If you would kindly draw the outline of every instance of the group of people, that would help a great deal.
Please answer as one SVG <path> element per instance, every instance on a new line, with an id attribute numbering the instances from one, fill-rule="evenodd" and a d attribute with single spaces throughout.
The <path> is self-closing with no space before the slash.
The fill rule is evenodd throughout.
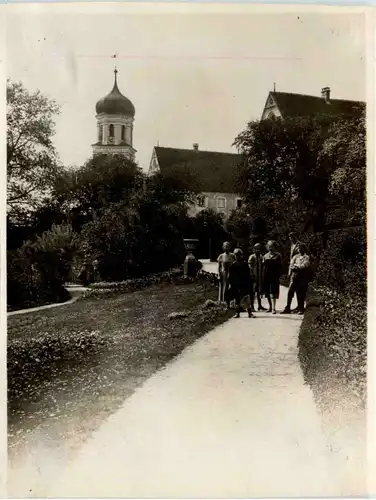
<path id="1" fill-rule="evenodd" d="M 255 308 L 254 304 L 257 297 L 258 311 L 266 311 L 276 315 L 276 303 L 280 293 L 280 278 L 283 272 L 282 256 L 277 250 L 276 241 L 270 240 L 267 244 L 267 253 L 263 255 L 261 244 L 257 243 L 254 247 L 254 253 L 249 257 L 248 262 L 245 261 L 243 251 L 237 247 L 232 253 L 229 241 L 223 244 L 223 253 L 218 256 L 219 290 L 219 301 L 227 303 L 228 308 L 234 300 L 236 312 L 235 317 L 240 317 L 242 302 L 250 318 L 254 317 Z M 288 291 L 287 304 L 281 314 L 290 314 L 291 312 L 304 313 L 306 296 L 310 277 L 310 261 L 306 245 L 298 240 L 295 233 L 289 234 L 291 244 L 289 270 L 290 285 Z M 292 300 L 296 293 L 298 306 L 295 310 L 291 310 Z M 267 300 L 269 308 L 263 307 L 262 302 L 263 295 Z"/>

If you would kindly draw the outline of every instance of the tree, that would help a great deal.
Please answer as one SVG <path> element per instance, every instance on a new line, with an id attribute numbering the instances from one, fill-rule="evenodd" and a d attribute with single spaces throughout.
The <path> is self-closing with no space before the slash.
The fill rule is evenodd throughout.
<path id="1" fill-rule="evenodd" d="M 117 157 L 101 155 L 90 159 L 78 169 L 66 169 L 56 180 L 54 188 L 54 198 L 69 217 L 70 221 L 76 230 L 89 221 L 99 212 L 113 203 L 123 202 L 127 203 L 135 192 L 143 189 L 145 179 L 143 173 L 136 163 L 123 157 Z"/>
<path id="2" fill-rule="evenodd" d="M 245 160 L 240 167 L 238 178 L 238 186 L 240 190 L 246 197 L 247 201 L 268 197 L 282 197 L 293 202 L 299 197 L 309 203 L 314 204 L 322 200 L 327 195 L 328 183 L 330 173 L 322 162 L 318 162 L 318 157 L 324 141 L 328 135 L 330 126 L 333 124 L 334 118 L 326 116 L 309 117 L 289 118 L 283 120 L 277 118 L 261 121 L 250 122 L 245 130 L 238 135 L 234 143 L 243 155 Z"/>
<path id="3" fill-rule="evenodd" d="M 331 199 L 330 184 L 335 165 L 322 155 L 324 144 L 330 139 L 333 128 L 346 118 L 324 116 L 290 118 L 283 120 L 277 118 L 263 121 L 249 123 L 247 129 L 235 138 L 235 143 L 245 160 L 240 168 L 238 176 L 238 186 L 248 203 L 254 206 L 260 203 L 269 213 L 268 217 L 274 218 L 274 225 L 280 217 L 283 227 L 287 214 L 293 221 L 295 216 L 302 220 L 301 231 L 311 226 L 316 230 L 322 230 L 325 225 L 327 214 L 330 209 Z"/>
<path id="4" fill-rule="evenodd" d="M 340 121 L 335 123 L 330 129 L 330 134 L 324 143 L 320 157 L 320 161 L 327 164 L 331 164 L 332 174 L 330 180 L 330 190 L 331 194 L 341 197 L 348 197 L 348 201 L 354 201 L 358 202 L 364 199 L 365 192 L 366 172 L 366 134 L 365 111 L 355 118 Z"/>
<path id="5" fill-rule="evenodd" d="M 8 79 L 7 86 L 7 206 L 9 216 L 14 219 L 25 216 L 40 206 L 48 195 L 61 168 L 58 163 L 55 149 L 52 142 L 52 138 L 55 132 L 54 118 L 59 112 L 59 106 L 52 100 L 41 94 L 39 90 L 31 94 L 21 83 L 12 82 Z"/>

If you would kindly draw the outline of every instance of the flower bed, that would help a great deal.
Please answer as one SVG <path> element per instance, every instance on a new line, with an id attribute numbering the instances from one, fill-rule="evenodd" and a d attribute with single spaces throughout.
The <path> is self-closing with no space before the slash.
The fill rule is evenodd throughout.
<path id="1" fill-rule="evenodd" d="M 183 276 L 183 270 L 180 268 L 176 268 L 164 272 L 153 274 L 140 278 L 127 280 L 119 282 L 100 282 L 91 284 L 86 292 L 80 296 L 78 300 L 84 300 L 90 298 L 100 297 L 120 293 L 129 293 L 155 284 L 164 283 L 171 283 L 180 280 Z"/>

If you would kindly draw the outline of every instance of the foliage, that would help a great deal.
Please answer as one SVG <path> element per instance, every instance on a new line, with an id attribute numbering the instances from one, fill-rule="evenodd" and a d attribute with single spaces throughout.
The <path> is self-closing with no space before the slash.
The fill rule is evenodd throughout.
<path id="1" fill-rule="evenodd" d="M 54 188 L 54 196 L 57 202 L 62 205 L 75 229 L 79 230 L 83 224 L 91 220 L 101 210 L 114 203 L 128 203 L 134 192 L 143 189 L 144 177 L 140 168 L 133 162 L 123 157 L 113 157 L 105 155 L 100 155 L 90 159 L 79 169 L 69 169 L 63 172 L 56 182 Z"/>
<path id="2" fill-rule="evenodd" d="M 7 302 L 8 310 L 12 310 L 38 306 L 50 303 L 59 302 L 69 301 L 70 295 L 61 284 L 55 281 L 54 286 L 49 286 L 45 281 L 46 277 L 40 271 L 35 262 L 31 248 L 27 245 L 18 249 L 7 252 Z"/>
<path id="3" fill-rule="evenodd" d="M 320 296 L 320 305 L 308 307 L 300 334 L 300 350 L 306 375 L 310 383 L 321 372 L 330 371 L 329 376 L 341 378 L 352 387 L 364 403 L 365 396 L 366 346 L 366 244 L 365 211 L 366 152 L 365 143 L 365 109 L 359 109 L 359 115 L 334 118 L 323 116 L 307 118 L 275 119 L 249 123 L 247 128 L 236 138 L 235 143 L 245 160 L 239 172 L 238 185 L 246 200 L 246 206 L 232 214 L 228 222 L 228 227 L 233 237 L 263 242 L 269 238 L 277 240 L 287 268 L 289 249 L 288 233 L 293 229 L 300 235 L 300 239 L 307 243 L 316 274 L 311 293 Z"/>
<path id="4" fill-rule="evenodd" d="M 196 177 L 195 177 L 189 164 L 170 166 L 167 171 L 162 172 L 158 172 L 147 178 L 148 189 L 153 191 L 158 198 L 165 203 L 187 203 L 194 202 L 197 196 L 200 191 L 198 182 Z"/>
<path id="5" fill-rule="evenodd" d="M 323 142 L 328 133 L 328 129 L 333 119 L 327 116 L 313 117 L 287 118 L 283 120 L 276 118 L 268 120 L 250 122 L 247 128 L 237 136 L 234 143 L 245 158 L 239 173 L 238 184 L 241 192 L 246 195 L 246 201 L 278 197 L 292 201 L 299 197 L 310 203 L 320 202 L 327 192 L 327 172 L 317 160 Z"/>
<path id="6" fill-rule="evenodd" d="M 366 238 L 366 231 L 365 227 L 358 227 L 332 231 L 326 236 L 325 247 L 321 253 L 320 260 L 316 274 L 315 287 L 327 287 L 331 289 L 355 295 L 366 297 L 366 253 L 367 249 Z"/>
<path id="7" fill-rule="evenodd" d="M 134 293 L 98 300 L 78 301 L 71 305 L 20 316 L 13 316 L 8 319 L 8 429 L 11 446 L 28 436 L 26 431 L 46 421 L 45 434 L 52 435 L 55 416 L 58 420 L 60 436 L 81 435 L 95 422 L 97 426 L 109 413 L 114 412 L 132 392 L 157 370 L 212 328 L 228 319 L 231 313 L 222 308 L 214 307 L 204 311 L 201 306 L 208 300 L 216 300 L 217 288 L 206 281 L 189 283 L 157 284 Z M 167 319 L 170 312 L 188 310 L 192 313 L 177 324 Z M 82 414 L 90 421 L 86 428 L 82 428 Z"/>
<path id="8" fill-rule="evenodd" d="M 224 221 L 223 214 L 217 213 L 211 209 L 205 209 L 198 212 L 195 217 L 191 217 L 191 225 L 189 232 L 186 236 L 196 238 L 199 240 L 195 255 L 199 258 L 217 258 L 218 254 L 222 251 L 222 243 L 228 239 L 228 234 L 224 227 Z"/>
<path id="9" fill-rule="evenodd" d="M 12 309 L 40 305 L 47 303 L 64 301 L 69 299 L 69 294 L 63 287 L 64 282 L 69 279 L 70 267 L 77 243 L 76 236 L 69 225 L 56 225 L 49 231 L 44 232 L 34 243 L 26 242 L 21 248 L 8 252 L 8 266 L 7 295 L 8 307 Z"/>
<path id="10" fill-rule="evenodd" d="M 332 194 L 342 197 L 347 196 L 347 202 L 363 200 L 365 193 L 366 169 L 366 132 L 365 115 L 363 112 L 360 116 L 350 120 L 342 120 L 333 124 L 329 131 L 329 136 L 324 143 L 320 157 L 320 161 L 333 165 L 333 172 L 330 181 L 330 190 Z"/>
<path id="11" fill-rule="evenodd" d="M 247 128 L 235 138 L 235 144 L 245 157 L 238 174 L 238 185 L 252 211 L 266 209 L 273 220 L 271 225 L 275 227 L 278 217 L 280 225 L 286 225 L 286 219 L 290 219 L 291 227 L 303 233 L 310 227 L 315 231 L 322 231 L 329 222 L 349 220 L 351 224 L 364 220 L 365 152 L 365 118 L 364 111 L 360 110 L 359 115 L 333 118 L 326 116 L 300 118 L 274 119 L 249 123 Z M 348 203 L 347 198 L 350 194 L 354 203 Z"/>
<path id="12" fill-rule="evenodd" d="M 154 196 L 154 192 L 146 190 L 136 193 L 131 199 L 131 204 L 118 203 L 110 205 L 108 209 L 103 209 L 93 220 L 84 226 L 81 236 L 81 246 L 87 248 L 90 258 L 99 260 L 99 274 L 104 279 L 116 280 L 136 277 L 168 269 L 182 262 L 185 254 L 182 236 L 179 230 L 181 219 L 184 215 L 184 208 L 174 205 L 164 205 Z"/>
<path id="13" fill-rule="evenodd" d="M 43 204 L 43 200 L 47 197 L 61 168 L 59 166 L 52 140 L 55 131 L 54 116 L 59 113 L 59 106 L 52 100 L 43 95 L 38 91 L 31 93 L 21 84 L 7 80 L 7 200 L 8 214 L 13 218 L 19 219 Z"/>

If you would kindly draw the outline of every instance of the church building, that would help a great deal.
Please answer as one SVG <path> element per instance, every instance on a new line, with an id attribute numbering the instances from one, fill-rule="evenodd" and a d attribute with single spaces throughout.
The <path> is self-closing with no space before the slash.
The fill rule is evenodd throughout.
<path id="1" fill-rule="evenodd" d="M 114 70 L 114 86 L 110 93 L 98 101 L 96 105 L 97 135 L 97 142 L 92 145 L 94 156 L 103 154 L 124 156 L 134 162 L 136 150 L 133 147 L 133 128 L 135 112 L 135 108 L 131 101 L 120 92 L 117 81 L 117 69 Z"/>

